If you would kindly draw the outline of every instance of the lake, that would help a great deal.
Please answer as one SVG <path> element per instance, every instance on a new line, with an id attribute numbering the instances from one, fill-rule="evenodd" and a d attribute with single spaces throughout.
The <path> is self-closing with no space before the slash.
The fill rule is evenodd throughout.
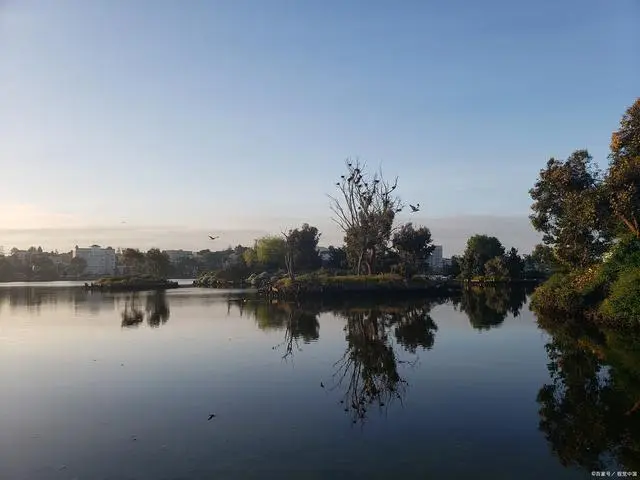
<path id="1" fill-rule="evenodd" d="M 0 478 L 11 480 L 101 479 L 366 478 L 590 478 L 598 467 L 612 472 L 638 469 L 638 412 L 627 412 L 638 390 L 637 355 L 609 365 L 601 352 L 610 352 L 615 339 L 577 342 L 581 334 L 541 329 L 527 306 L 526 292 L 480 292 L 454 299 L 294 304 L 265 304 L 240 291 L 183 288 L 162 293 L 115 294 L 87 292 L 78 287 L 43 285 L 4 285 L 0 287 L 0 379 L 3 383 L 0 416 Z"/>

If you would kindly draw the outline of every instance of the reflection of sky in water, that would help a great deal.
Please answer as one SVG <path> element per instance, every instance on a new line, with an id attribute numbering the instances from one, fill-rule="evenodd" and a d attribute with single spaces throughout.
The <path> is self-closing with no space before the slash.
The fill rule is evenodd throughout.
<path id="1" fill-rule="evenodd" d="M 508 316 L 501 326 L 480 332 L 472 328 L 466 315 L 448 305 L 435 306 L 430 313 L 437 326 L 433 348 L 411 353 L 398 344 L 389 328 L 389 339 L 399 363 L 398 372 L 408 383 L 402 402 L 369 409 L 367 423 L 353 425 L 341 406 L 342 391 L 332 389 L 336 361 L 345 354 L 345 318 L 326 312 L 318 315 L 319 339 L 306 343 L 301 340 L 293 355 L 284 361 L 280 345 L 287 328 L 258 329 L 259 321 L 246 309 L 241 317 L 237 306 L 228 307 L 222 292 L 188 289 L 166 292 L 169 319 L 159 328 L 150 328 L 145 321 L 137 328 L 121 328 L 121 312 L 131 295 L 106 295 L 61 289 L 27 296 L 16 293 L 12 298 L 0 290 L 0 378 L 4 386 L 0 416 L 0 479 L 114 478 L 235 478 L 233 474 L 251 469 L 257 478 L 388 478 L 392 474 L 415 478 L 485 475 L 489 478 L 582 478 L 558 465 L 538 429 L 537 391 L 548 380 L 544 337 L 525 308 L 517 318 Z M 147 293 L 141 292 L 138 303 L 144 311 Z M 31 300 L 39 303 L 39 308 L 26 307 Z M 211 421 L 206 421 L 210 412 L 218 415 Z"/>

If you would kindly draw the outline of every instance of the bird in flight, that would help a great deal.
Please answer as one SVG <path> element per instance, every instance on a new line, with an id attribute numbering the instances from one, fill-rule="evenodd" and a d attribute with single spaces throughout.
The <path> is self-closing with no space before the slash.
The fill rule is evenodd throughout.
<path id="1" fill-rule="evenodd" d="M 209 237 L 211 240 L 215 240 L 219 238 L 219 236 L 212 237 L 214 236 L 209 235 Z"/>
<path id="2" fill-rule="evenodd" d="M 217 415 L 213 414 L 210 414 L 208 418 L 209 421 L 215 417 Z"/>
<path id="3" fill-rule="evenodd" d="M 415 205 L 416 206 L 409 204 L 411 205 L 409 205 L 413 213 L 418 212 L 420 209 L 420 205 L 419 203 Z"/>

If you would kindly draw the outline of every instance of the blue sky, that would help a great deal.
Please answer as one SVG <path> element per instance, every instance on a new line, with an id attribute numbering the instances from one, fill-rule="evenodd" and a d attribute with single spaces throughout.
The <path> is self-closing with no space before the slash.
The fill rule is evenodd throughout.
<path id="1" fill-rule="evenodd" d="M 327 198 L 347 156 L 358 156 L 390 177 L 399 175 L 401 197 L 424 206 L 421 219 L 483 216 L 476 227 L 491 229 L 487 217 L 526 217 L 531 202 L 527 192 L 549 156 L 565 157 L 575 149 L 586 148 L 604 165 L 610 136 L 625 109 L 640 95 L 640 35 L 637 28 L 640 3 L 634 0 L 580 0 L 516 2 L 506 0 L 429 2 L 237 0 L 197 2 L 125 0 L 29 1 L 6 0 L 0 4 L 0 229 L 126 227 L 122 225 L 221 230 L 275 230 L 300 219 L 323 225 L 331 215 Z"/>

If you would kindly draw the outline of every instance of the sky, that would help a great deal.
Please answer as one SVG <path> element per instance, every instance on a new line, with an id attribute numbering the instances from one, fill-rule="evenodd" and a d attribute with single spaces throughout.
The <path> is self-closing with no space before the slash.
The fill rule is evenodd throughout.
<path id="1" fill-rule="evenodd" d="M 549 157 L 565 158 L 576 149 L 588 148 L 596 161 L 605 166 L 609 140 L 626 108 L 640 95 L 640 3 L 636 0 L 449 1 L 445 2 L 361 0 L 342 1 L 242 0 L 187 2 L 157 0 L 0 0 L 0 245 L 68 250 L 77 244 L 195 249 L 251 243 L 255 237 L 309 223 L 323 231 L 322 244 L 341 243 L 341 235 L 331 220 L 329 200 L 347 157 L 358 157 L 389 178 L 399 177 L 398 192 L 406 203 L 420 203 L 421 211 L 414 216 L 403 213 L 399 219 L 430 226 L 436 243 L 443 244 L 445 255 L 459 253 L 471 233 L 497 234 L 504 244 L 528 251 L 541 238 L 529 225 L 530 189 Z M 208 233 L 222 235 L 216 246 L 207 238 Z"/>

